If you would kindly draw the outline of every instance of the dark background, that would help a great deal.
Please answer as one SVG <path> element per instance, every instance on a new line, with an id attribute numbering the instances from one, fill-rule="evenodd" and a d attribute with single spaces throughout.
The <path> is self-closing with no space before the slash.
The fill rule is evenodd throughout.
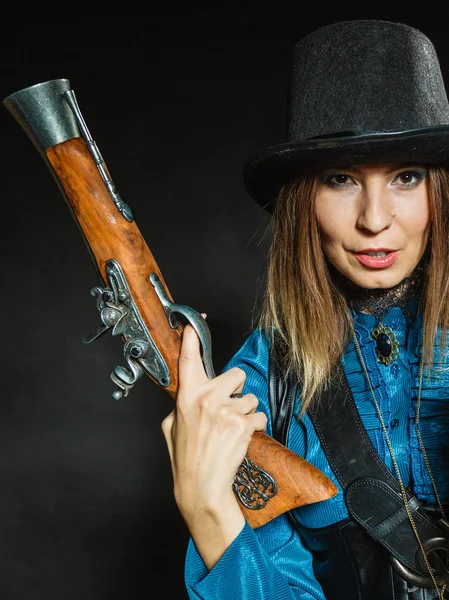
<path id="1" fill-rule="evenodd" d="M 292 2 L 227 6 L 210 3 L 207 9 L 193 9 L 186 3 L 153 3 L 140 14 L 91 16 L 80 7 L 65 16 L 14 14 L 3 20 L 0 84 L 3 98 L 22 88 L 54 78 L 69 78 L 84 117 L 123 199 L 128 203 L 176 301 L 207 313 L 212 335 L 215 370 L 219 371 L 248 335 L 268 248 L 267 215 L 244 192 L 240 170 L 249 152 L 284 140 L 286 95 L 290 55 L 296 40 L 317 27 L 353 17 L 397 20 L 420 28 L 435 42 L 445 78 L 449 81 L 448 3 L 428 2 L 415 9 L 410 2 L 368 3 L 320 3 L 318 7 Z M 39 154 L 3 105 L 1 115 L 1 299 L 2 331 L 0 429 L 0 600 L 116 600 L 126 598 L 187 598 L 183 582 L 183 565 L 188 536 L 173 499 L 170 464 L 159 424 L 173 407 L 173 400 L 144 376 L 125 400 L 113 401 L 110 371 L 123 362 L 121 340 L 107 335 L 88 347 L 81 340 L 99 325 L 99 314 L 89 290 L 99 282 L 83 242 L 56 185 Z"/>

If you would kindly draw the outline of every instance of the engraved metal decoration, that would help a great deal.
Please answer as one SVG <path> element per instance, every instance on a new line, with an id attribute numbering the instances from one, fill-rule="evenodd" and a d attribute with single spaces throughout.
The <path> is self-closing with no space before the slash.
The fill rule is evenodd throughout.
<path id="1" fill-rule="evenodd" d="M 104 182 L 117 208 L 127 221 L 133 222 L 134 218 L 130 208 L 121 198 L 107 170 L 102 156 L 88 129 L 77 103 L 74 91 L 70 89 L 62 93 L 73 113 L 90 153 L 94 160 Z"/>
<path id="2" fill-rule="evenodd" d="M 277 494 L 277 485 L 275 481 L 266 471 L 259 467 L 253 462 L 245 458 L 239 468 L 234 479 L 233 486 L 234 491 L 244 506 L 253 510 L 259 510 L 265 507 L 269 500 Z"/>
<path id="3" fill-rule="evenodd" d="M 111 378 L 118 388 L 113 394 L 113 398 L 117 400 L 127 396 L 129 391 L 145 371 L 163 387 L 167 387 L 170 382 L 169 369 L 162 355 L 153 340 L 141 317 L 138 309 L 134 301 L 121 266 L 116 260 L 111 259 L 106 262 L 106 273 L 110 287 L 94 287 L 90 293 L 97 298 L 97 305 L 103 325 L 99 326 L 93 333 L 83 339 L 84 343 L 88 344 L 93 342 L 110 330 L 113 336 L 121 335 L 125 340 L 123 351 L 128 367 L 117 366 L 111 374 Z"/>

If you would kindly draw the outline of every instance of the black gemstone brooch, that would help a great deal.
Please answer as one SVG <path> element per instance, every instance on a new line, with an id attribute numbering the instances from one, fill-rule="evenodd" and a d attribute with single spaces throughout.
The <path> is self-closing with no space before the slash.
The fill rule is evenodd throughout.
<path id="1" fill-rule="evenodd" d="M 395 334 L 391 327 L 386 327 L 380 323 L 379 326 L 372 331 L 371 336 L 376 342 L 376 351 L 378 362 L 387 365 L 387 366 L 397 359 L 399 352 L 399 344 Z"/>

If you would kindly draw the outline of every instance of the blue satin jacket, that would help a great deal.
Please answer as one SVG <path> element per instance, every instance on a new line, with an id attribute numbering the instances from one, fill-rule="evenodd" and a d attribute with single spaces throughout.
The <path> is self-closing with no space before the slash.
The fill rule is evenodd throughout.
<path id="1" fill-rule="evenodd" d="M 205 600 L 282 600 L 304 599 L 325 600 L 321 587 L 314 577 L 311 553 L 301 544 L 300 537 L 285 514 L 254 530 L 246 523 L 241 532 L 212 570 L 208 572 L 192 541 L 189 542 L 185 565 L 185 581 L 189 598 Z M 399 358 L 388 366 L 378 363 L 371 332 L 377 323 L 372 315 L 354 311 L 355 330 L 392 445 L 404 484 L 411 487 L 418 498 L 432 505 L 436 503 L 431 481 L 424 462 L 414 427 L 422 334 L 420 314 L 409 328 L 400 308 L 392 308 L 383 320 L 384 325 L 392 327 L 399 343 Z M 440 353 L 439 349 L 440 331 L 435 340 L 435 369 L 424 368 L 422 387 L 419 427 L 439 495 L 443 504 L 449 504 L 448 466 L 449 450 L 449 345 Z M 329 465 L 310 420 L 306 415 L 303 419 L 292 418 L 287 446 L 327 475 L 338 487 L 339 493 L 331 499 L 295 509 L 294 513 L 300 523 L 309 528 L 324 527 L 347 517 L 348 513 L 340 487 Z M 383 460 L 394 474 L 393 465 L 368 384 L 352 341 L 343 357 L 342 363 L 364 426 Z M 237 366 L 245 370 L 247 376 L 244 392 L 255 394 L 259 400 L 259 409 L 269 416 L 267 433 L 271 434 L 270 415 L 267 386 L 269 343 L 262 331 L 254 330 L 225 368 Z M 294 414 L 299 414 L 299 401 Z"/>

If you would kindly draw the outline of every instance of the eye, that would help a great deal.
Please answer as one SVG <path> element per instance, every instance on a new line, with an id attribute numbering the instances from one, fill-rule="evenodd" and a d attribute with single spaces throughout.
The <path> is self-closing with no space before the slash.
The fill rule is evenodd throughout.
<path id="1" fill-rule="evenodd" d="M 325 184 L 335 188 L 351 185 L 355 183 L 351 176 L 345 173 L 326 173 L 322 175 L 322 180 Z"/>
<path id="2" fill-rule="evenodd" d="M 406 170 L 401 172 L 397 174 L 393 181 L 393 184 L 398 185 L 405 188 L 413 188 L 418 186 L 425 178 L 427 174 L 427 169 L 414 169 L 412 170 Z"/>

